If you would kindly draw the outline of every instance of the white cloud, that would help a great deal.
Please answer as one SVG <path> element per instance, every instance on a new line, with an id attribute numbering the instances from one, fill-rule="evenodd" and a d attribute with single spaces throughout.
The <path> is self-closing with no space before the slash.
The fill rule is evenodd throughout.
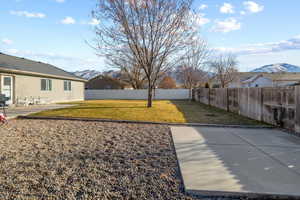
<path id="1" fill-rule="evenodd" d="M 76 22 L 77 21 L 73 18 L 68 16 L 69 17 L 66 17 L 62 20 L 61 21 L 62 24 L 75 24 Z"/>
<path id="2" fill-rule="evenodd" d="M 199 9 L 202 10 L 207 9 L 209 7 L 205 4 L 201 4 L 203 5 L 200 5 Z"/>
<path id="3" fill-rule="evenodd" d="M 96 26 L 100 24 L 100 20 L 96 19 L 97 18 L 92 18 L 90 21 L 82 20 L 80 22 L 81 25 L 87 25 Z"/>
<path id="4" fill-rule="evenodd" d="M 94 18 L 92 18 L 90 22 L 87 23 L 90 25 L 95 26 L 100 24 L 100 21 L 98 19 Z"/>
<path id="5" fill-rule="evenodd" d="M 300 39 L 300 35 L 298 35 L 293 38 L 295 39 Z"/>
<path id="6" fill-rule="evenodd" d="M 234 13 L 234 7 L 229 3 L 224 3 L 223 6 L 220 7 L 220 12 L 226 14 L 230 14 Z"/>
<path id="7" fill-rule="evenodd" d="M 246 12 L 244 11 L 240 11 L 241 16 L 242 15 L 246 15 Z"/>
<path id="8" fill-rule="evenodd" d="M 287 40 L 283 40 L 278 42 L 264 43 L 253 44 L 244 46 L 237 48 L 230 48 L 220 47 L 214 49 L 221 52 L 229 52 L 240 55 L 250 55 L 265 54 L 279 52 L 290 50 L 300 50 L 300 35 L 294 37 Z"/>
<path id="9" fill-rule="evenodd" d="M 44 18 L 47 16 L 43 13 L 37 13 L 25 11 L 10 11 L 11 16 L 12 15 L 21 16 L 29 18 Z"/>
<path id="10" fill-rule="evenodd" d="M 13 43 L 13 41 L 9 39 L 5 38 L 1 40 L 2 43 L 8 45 L 14 44 Z"/>
<path id="11" fill-rule="evenodd" d="M 66 1 L 64 0 L 54 0 L 59 3 L 64 3 Z"/>
<path id="12" fill-rule="evenodd" d="M 246 10 L 251 13 L 256 13 L 260 12 L 264 10 L 264 6 L 262 5 L 257 4 L 256 2 L 250 1 L 246 1 L 242 3 L 244 4 Z"/>
<path id="13" fill-rule="evenodd" d="M 232 31 L 239 30 L 241 27 L 241 23 L 239 22 L 234 18 L 229 18 L 222 21 L 218 20 L 217 21 L 216 19 L 215 24 L 213 28 L 212 27 L 212 31 L 216 32 L 220 32 L 227 33 Z"/>
<path id="14" fill-rule="evenodd" d="M 16 49 L 9 49 L 7 50 L 3 50 L 3 52 L 10 54 L 16 54 L 20 51 Z"/>
<path id="15" fill-rule="evenodd" d="M 202 26 L 210 22 L 210 19 L 206 18 L 205 15 L 206 14 L 200 13 L 197 14 L 196 15 L 195 13 L 194 18 L 196 25 L 201 26 Z"/>

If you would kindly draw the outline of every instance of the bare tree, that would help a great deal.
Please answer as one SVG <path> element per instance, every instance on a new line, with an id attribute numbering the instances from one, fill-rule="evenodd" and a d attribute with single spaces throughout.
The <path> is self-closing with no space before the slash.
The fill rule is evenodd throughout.
<path id="1" fill-rule="evenodd" d="M 207 61 L 209 54 L 209 50 L 206 41 L 198 38 L 193 41 L 194 42 L 189 45 L 187 45 L 186 52 L 186 53 L 182 61 L 179 72 L 179 77 L 183 82 L 185 88 L 189 89 L 189 94 L 191 100 L 192 97 L 192 89 L 207 81 L 208 77 L 208 73 L 205 69 L 205 65 Z"/>
<path id="2" fill-rule="evenodd" d="M 109 60 L 107 60 L 110 66 L 114 66 L 120 69 L 120 79 L 128 84 L 132 86 L 133 89 L 143 89 L 146 81 L 146 77 L 144 72 L 142 68 L 138 65 L 138 63 L 133 60 L 131 60 L 122 54 L 118 56 L 111 56 Z"/>
<path id="3" fill-rule="evenodd" d="M 123 66 L 121 69 L 121 80 L 131 85 L 133 89 L 141 89 L 145 88 L 146 81 L 146 77 L 142 69 L 142 68 L 137 65 L 131 65 L 129 66 Z"/>
<path id="4" fill-rule="evenodd" d="M 175 80 L 171 77 L 169 76 L 165 76 L 159 84 L 158 87 L 164 89 L 172 89 L 176 88 L 176 84 Z"/>
<path id="5" fill-rule="evenodd" d="M 210 62 L 210 67 L 213 73 L 214 72 L 215 73 L 215 77 L 220 84 L 221 87 L 224 88 L 237 77 L 238 72 L 237 65 L 238 63 L 235 56 L 231 54 L 223 54 L 225 55 L 220 55 Z"/>
<path id="6" fill-rule="evenodd" d="M 98 0 L 97 9 L 93 12 L 93 16 L 101 22 L 96 28 L 96 48 L 99 55 L 104 56 L 110 60 L 120 60 L 124 59 L 134 64 L 142 69 L 146 77 L 148 88 L 148 107 L 152 107 L 152 99 L 153 91 L 161 73 L 162 74 L 177 63 L 184 48 L 192 39 L 197 32 L 192 27 L 190 17 L 192 0 Z"/>

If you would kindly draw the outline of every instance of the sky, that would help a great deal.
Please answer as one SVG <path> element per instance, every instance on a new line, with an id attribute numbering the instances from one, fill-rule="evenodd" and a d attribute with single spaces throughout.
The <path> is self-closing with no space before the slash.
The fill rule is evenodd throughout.
<path id="1" fill-rule="evenodd" d="M 0 0 L 0 52 L 8 54 L 49 63 L 69 71 L 73 71 L 89 69 L 103 71 L 110 69 L 101 57 L 96 56 L 96 52 L 88 45 L 95 37 L 94 28 L 100 22 L 92 18 L 91 13 L 96 4 L 96 0 Z M 206 39 L 210 47 L 218 52 L 225 53 L 230 52 L 237 55 L 239 71 L 249 71 L 267 64 L 282 63 L 287 63 L 300 66 L 300 11 L 300 0 L 256 0 L 252 1 L 234 0 L 194 0 L 193 9 L 197 14 L 198 23 L 202 37 Z"/>

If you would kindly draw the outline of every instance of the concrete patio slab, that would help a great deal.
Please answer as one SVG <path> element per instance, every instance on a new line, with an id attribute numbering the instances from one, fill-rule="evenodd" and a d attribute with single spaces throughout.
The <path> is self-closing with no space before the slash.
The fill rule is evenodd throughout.
<path id="1" fill-rule="evenodd" d="M 272 129 L 268 131 L 264 129 L 255 129 L 254 131 L 250 131 L 245 129 L 228 129 L 228 131 L 234 135 L 239 137 L 248 142 L 251 143 L 261 146 L 269 146 L 267 145 L 274 146 L 281 146 L 296 147 L 300 148 L 300 141 L 299 137 L 292 135 L 284 133 L 281 131 L 276 129 Z"/>
<path id="2" fill-rule="evenodd" d="M 276 147 L 262 147 L 263 151 L 264 151 L 269 154 L 270 154 L 270 156 L 274 157 L 279 161 L 283 163 L 290 168 L 296 171 L 300 174 L 300 148 L 294 148 L 296 147 L 291 148 L 287 147 L 280 148 Z M 300 186 L 299 187 L 300 189 Z"/>
<path id="3" fill-rule="evenodd" d="M 258 194 L 285 195 L 300 196 L 300 172 L 299 168 L 300 164 L 300 138 L 282 132 L 274 129 L 252 129 L 234 128 L 184 127 L 172 126 L 171 129 L 177 155 L 186 192 L 194 193 L 213 196 L 218 195 L 234 194 L 238 195 L 249 194 Z"/>
<path id="4" fill-rule="evenodd" d="M 25 107 L 13 107 L 6 109 L 7 118 L 10 119 L 16 118 L 19 116 L 24 116 L 36 113 L 43 111 L 56 109 L 70 107 L 75 105 L 59 104 L 48 104 L 46 105 L 33 105 Z M 0 110 L 1 113 L 3 111 L 1 110 Z"/>

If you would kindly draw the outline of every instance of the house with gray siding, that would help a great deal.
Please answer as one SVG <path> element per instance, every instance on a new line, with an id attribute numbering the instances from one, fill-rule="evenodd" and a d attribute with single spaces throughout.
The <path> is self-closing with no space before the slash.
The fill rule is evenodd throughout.
<path id="1" fill-rule="evenodd" d="M 228 84 L 228 88 L 241 88 L 262 87 L 279 87 L 290 86 L 300 84 L 300 73 L 298 72 L 279 72 L 275 73 L 259 72 L 240 72 L 232 82 Z"/>
<path id="2" fill-rule="evenodd" d="M 18 105 L 41 104 L 76 101 L 84 100 L 84 96 L 85 80 L 52 65 L 17 57 L 0 53 L 0 93 L 9 98 L 7 105 Z"/>

